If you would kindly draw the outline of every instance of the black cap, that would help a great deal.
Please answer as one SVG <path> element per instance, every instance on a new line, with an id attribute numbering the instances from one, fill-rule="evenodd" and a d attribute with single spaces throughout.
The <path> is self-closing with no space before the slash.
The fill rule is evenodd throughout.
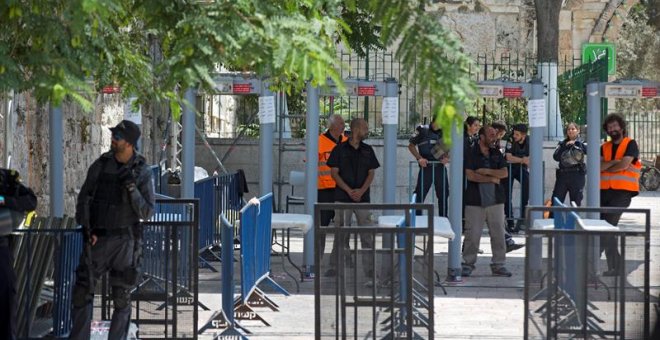
<path id="1" fill-rule="evenodd" d="M 522 132 L 523 133 L 527 133 L 528 129 L 526 124 L 522 124 L 522 123 L 520 124 L 516 124 L 513 126 L 513 130 L 516 131 Z"/>
<path id="2" fill-rule="evenodd" d="M 136 148 L 137 148 L 137 142 L 141 134 L 139 127 L 131 121 L 127 120 L 122 120 L 119 124 L 114 127 L 110 128 L 112 135 L 119 134 L 121 138 L 125 140 Z"/>

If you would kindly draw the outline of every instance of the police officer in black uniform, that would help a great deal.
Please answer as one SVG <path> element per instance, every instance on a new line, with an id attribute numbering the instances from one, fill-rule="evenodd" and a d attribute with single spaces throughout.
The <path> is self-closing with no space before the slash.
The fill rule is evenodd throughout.
<path id="1" fill-rule="evenodd" d="M 419 172 L 416 187 L 414 192 L 416 195 L 416 202 L 423 202 L 433 182 L 438 203 L 439 216 L 447 216 L 448 198 L 449 192 L 445 164 L 449 163 L 449 156 L 447 150 L 442 141 L 442 131 L 433 122 L 429 125 L 420 125 L 416 127 L 414 135 L 409 140 L 408 149 L 417 161 L 419 168 Z M 417 213 L 422 214 L 419 210 Z"/>
<path id="2" fill-rule="evenodd" d="M 527 136 L 527 125 L 523 124 L 515 124 L 513 127 L 513 138 L 507 145 L 505 150 L 506 158 L 510 165 L 509 172 L 509 178 L 504 180 L 508 184 L 507 197 L 505 201 L 505 213 L 507 221 L 507 228 L 509 232 L 516 233 L 520 231 L 520 222 L 514 226 L 513 221 L 513 211 L 511 203 L 511 196 L 513 184 L 513 180 L 517 180 L 521 186 L 521 218 L 524 217 L 525 208 L 528 202 L 529 192 L 529 173 L 528 169 L 529 159 L 529 142 Z"/>
<path id="3" fill-rule="evenodd" d="M 17 323 L 16 276 L 13 269 L 13 257 L 10 248 L 12 231 L 22 222 L 25 211 L 35 210 L 37 203 L 37 198 L 31 189 L 23 185 L 20 181 L 18 171 L 0 168 L 0 339 L 16 340 Z"/>
<path id="4" fill-rule="evenodd" d="M 554 160 L 558 162 L 559 167 L 556 171 L 556 180 L 552 195 L 563 202 L 568 192 L 570 200 L 575 202 L 580 207 L 586 180 L 586 168 L 585 164 L 586 146 L 579 137 L 579 128 L 576 123 L 569 123 L 565 129 L 566 139 L 560 142 L 554 152 L 553 156 Z"/>
<path id="5" fill-rule="evenodd" d="M 140 276 L 141 232 L 140 221 L 148 220 L 154 213 L 154 191 L 150 172 L 144 157 L 136 152 L 136 145 L 140 135 L 139 127 L 131 121 L 124 120 L 112 129 L 111 151 L 105 153 L 92 164 L 79 194 L 76 209 L 76 221 L 85 229 L 87 251 L 82 255 L 80 264 L 76 271 L 77 280 L 73 292 L 73 327 L 70 339 L 89 339 L 94 288 L 97 280 L 104 274 L 110 270 L 110 282 L 114 304 L 114 311 L 108 337 L 110 340 L 125 339 L 128 331 L 131 311 L 130 296 L 130 289 L 137 284 Z"/>

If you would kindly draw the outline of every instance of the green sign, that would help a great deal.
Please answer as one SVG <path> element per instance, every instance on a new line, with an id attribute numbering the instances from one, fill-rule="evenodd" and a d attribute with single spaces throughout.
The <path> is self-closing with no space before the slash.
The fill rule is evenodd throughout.
<path id="1" fill-rule="evenodd" d="M 608 64 L 608 74 L 611 75 L 615 74 L 616 66 L 616 52 L 615 47 L 613 43 L 587 43 L 583 45 L 582 52 L 582 62 L 583 64 L 596 62 L 595 61 L 607 58 Z"/>

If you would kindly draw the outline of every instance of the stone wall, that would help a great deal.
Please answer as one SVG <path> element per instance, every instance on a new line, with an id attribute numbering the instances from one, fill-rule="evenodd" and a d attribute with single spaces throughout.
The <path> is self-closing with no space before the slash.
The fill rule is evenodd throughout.
<path id="1" fill-rule="evenodd" d="M 67 102 L 62 105 L 64 145 L 64 173 L 65 213 L 71 215 L 75 213 L 75 200 L 86 176 L 87 168 L 104 152 L 109 150 L 111 133 L 108 128 L 115 125 L 124 117 L 124 102 L 119 95 L 98 95 L 95 100 L 93 112 L 83 112 L 79 106 L 73 103 Z M 48 214 L 50 202 L 49 197 L 49 166 L 50 162 L 49 151 L 49 115 L 47 106 L 38 105 L 29 94 L 22 93 L 15 97 L 13 125 L 13 156 L 11 167 L 20 171 L 23 182 L 33 188 L 39 199 L 37 212 L 43 215 Z M 147 136 L 143 141 L 147 154 L 151 154 L 150 120 L 148 115 L 143 121 L 143 136 Z M 4 158 L 5 118 L 0 120 L 1 150 Z M 7 106 L 6 101 L 0 101 L 3 106 L 3 118 Z"/>
<path id="2" fill-rule="evenodd" d="M 473 55 L 488 53 L 518 53 L 534 55 L 536 50 L 536 30 L 534 0 L 437 0 L 429 9 L 441 15 L 441 21 L 458 36 L 463 43 L 465 51 Z M 583 44 L 589 42 L 616 41 L 620 27 L 629 10 L 638 0 L 565 0 L 560 14 L 559 27 L 560 31 L 559 44 L 559 60 L 580 58 Z"/>

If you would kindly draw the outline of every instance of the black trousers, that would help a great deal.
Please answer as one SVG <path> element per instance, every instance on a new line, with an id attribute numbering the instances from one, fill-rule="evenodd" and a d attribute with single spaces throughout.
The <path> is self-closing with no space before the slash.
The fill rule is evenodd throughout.
<path id="1" fill-rule="evenodd" d="M 446 171 L 444 164 L 430 164 L 425 167 L 420 167 L 418 175 L 416 187 L 414 191 L 416 195 L 416 202 L 420 203 L 424 201 L 430 189 L 432 183 L 433 184 L 438 202 L 438 215 L 441 216 L 447 217 L 448 207 L 449 186 Z M 416 214 L 420 215 L 422 211 L 417 211 Z"/>
<path id="2" fill-rule="evenodd" d="M 0 338 L 5 339 L 12 340 L 16 339 L 17 327 L 16 276 L 13 267 L 13 257 L 8 244 L 8 236 L 0 237 L 0 262 Z"/>
<path id="3" fill-rule="evenodd" d="M 322 203 L 335 203 L 335 188 L 331 188 L 329 189 L 322 189 L 317 191 L 317 202 Z M 331 220 L 334 218 L 335 212 L 334 210 L 322 210 L 320 213 L 320 226 L 329 226 Z M 325 249 L 326 233 L 322 233 L 320 236 L 321 246 L 319 250 L 321 255 L 323 254 Z"/>
<path id="4" fill-rule="evenodd" d="M 73 306 L 72 313 L 73 323 L 70 339 L 77 340 L 85 340 L 90 339 L 90 327 L 92 319 L 92 304 L 94 296 L 94 290 L 97 280 L 110 270 L 110 282 L 114 304 L 114 309 L 108 339 L 126 339 L 130 322 L 131 311 L 130 294 L 131 285 L 126 284 L 123 278 L 124 273 L 133 265 L 134 239 L 131 235 L 116 236 L 99 237 L 97 242 L 92 248 L 92 268 L 89 268 L 84 252 L 81 256 L 80 264 L 76 270 L 76 282 L 73 289 Z"/>
<path id="5" fill-rule="evenodd" d="M 621 256 L 618 249 L 617 241 L 617 237 L 613 236 L 600 236 L 600 250 L 601 254 L 605 252 L 608 266 L 608 270 L 616 270 L 620 269 L 621 262 Z M 600 195 L 601 207 L 629 207 L 633 195 L 627 192 L 618 190 L 601 190 Z M 600 218 L 617 227 L 622 213 L 602 213 Z"/>
<path id="6" fill-rule="evenodd" d="M 527 168 L 519 166 L 511 166 L 509 172 L 509 177 L 502 180 L 508 185 L 508 189 L 506 193 L 505 206 L 505 215 L 508 221 L 514 218 L 513 215 L 513 208 L 511 203 L 512 197 L 512 191 L 514 180 L 517 180 L 521 185 L 521 208 L 520 217 L 524 218 L 525 211 L 529 198 L 529 172 Z"/>
<path id="7" fill-rule="evenodd" d="M 568 194 L 571 202 L 575 202 L 579 206 L 581 206 L 586 179 L 586 174 L 582 171 L 567 171 L 558 169 L 556 172 L 556 180 L 552 195 L 552 196 L 557 198 L 563 203 L 567 194 Z"/>

